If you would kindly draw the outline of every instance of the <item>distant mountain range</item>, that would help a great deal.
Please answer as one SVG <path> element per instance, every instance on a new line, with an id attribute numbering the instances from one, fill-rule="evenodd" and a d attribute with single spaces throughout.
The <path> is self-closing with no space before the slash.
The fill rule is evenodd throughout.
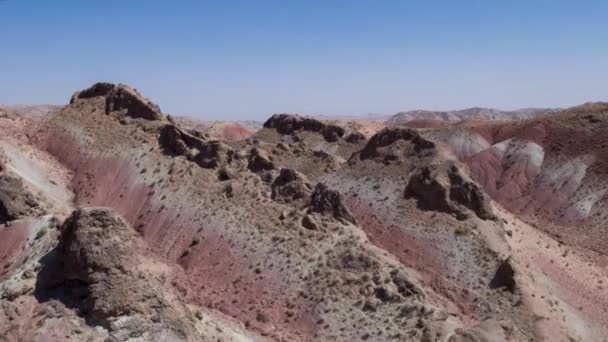
<path id="1" fill-rule="evenodd" d="M 504 120 L 525 119 L 546 113 L 555 111 L 558 109 L 546 108 L 529 108 L 507 111 L 490 108 L 473 107 L 468 109 L 448 111 L 440 111 L 418 110 L 397 113 L 386 121 L 387 126 L 397 125 L 416 120 L 446 121 L 453 122 L 473 118 L 487 120 Z"/>

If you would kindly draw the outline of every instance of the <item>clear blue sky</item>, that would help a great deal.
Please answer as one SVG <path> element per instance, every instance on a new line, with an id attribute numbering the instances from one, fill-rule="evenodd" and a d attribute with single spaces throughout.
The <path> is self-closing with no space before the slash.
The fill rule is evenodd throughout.
<path id="1" fill-rule="evenodd" d="M 217 119 L 262 119 L 276 112 L 339 115 L 394 112 L 413 109 L 454 109 L 473 106 L 490 106 L 508 109 L 531 106 L 567 106 L 589 101 L 608 100 L 608 1 L 494 0 L 413 1 L 363 0 L 275 1 L 85 0 L 0 0 L 0 103 L 65 103 L 73 92 L 97 81 L 120 82 L 130 84 L 159 104 L 165 112 Z"/>

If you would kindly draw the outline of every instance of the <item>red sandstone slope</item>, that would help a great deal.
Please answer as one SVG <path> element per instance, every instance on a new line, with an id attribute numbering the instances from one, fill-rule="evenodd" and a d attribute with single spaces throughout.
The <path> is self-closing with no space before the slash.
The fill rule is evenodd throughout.
<path id="1" fill-rule="evenodd" d="M 0 140 L 3 157 L 0 175 L 11 182 L 0 183 L 0 195 L 18 199 L 17 206 L 7 206 L 0 232 L 2 274 L 0 280 L 0 340 L 96 340 L 355 341 L 458 341 L 597 340 L 606 335 L 605 297 L 596 285 L 605 272 L 582 250 L 575 251 L 531 227 L 491 201 L 463 164 L 448 150 L 410 129 L 387 129 L 369 138 L 354 127 L 288 115 L 273 116 L 255 136 L 238 142 L 221 142 L 176 125 L 137 92 L 123 85 L 98 84 L 73 96 L 71 103 L 54 116 L 45 119 L 0 117 L 0 128 L 7 133 Z M 475 151 L 480 142 L 465 140 L 461 153 Z"/>
<path id="2" fill-rule="evenodd" d="M 480 182 L 491 196 L 511 211 L 520 215 L 528 222 L 535 224 L 567 243 L 589 248 L 601 254 L 606 254 L 608 237 L 603 228 L 608 218 L 604 209 L 608 203 L 607 191 L 608 149 L 608 104 L 597 103 L 586 105 L 520 122 L 486 123 L 475 123 L 435 130 L 430 130 L 425 133 L 429 138 L 447 143 L 452 149 L 469 167 L 472 176 Z"/>

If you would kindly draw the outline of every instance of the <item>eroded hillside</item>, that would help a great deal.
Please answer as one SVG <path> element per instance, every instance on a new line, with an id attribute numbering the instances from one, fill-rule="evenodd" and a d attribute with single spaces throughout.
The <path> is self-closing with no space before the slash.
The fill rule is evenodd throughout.
<path id="1" fill-rule="evenodd" d="M 67 106 L 47 117 L 28 117 L 8 112 L 0 117 L 0 315 L 0 339 L 8 341 L 392 341 L 599 341 L 608 334 L 605 253 L 601 208 L 604 173 L 603 126 L 608 120 L 598 107 L 578 109 L 575 126 L 566 112 L 517 123 L 461 125 L 422 130 L 394 127 L 371 134 L 357 126 L 284 114 L 272 116 L 254 136 L 222 140 L 165 116 L 158 107 L 127 86 L 101 83 L 75 94 Z M 559 197 L 547 195 L 546 185 L 557 186 Z M 557 204 L 549 206 L 540 199 L 548 198 Z"/>

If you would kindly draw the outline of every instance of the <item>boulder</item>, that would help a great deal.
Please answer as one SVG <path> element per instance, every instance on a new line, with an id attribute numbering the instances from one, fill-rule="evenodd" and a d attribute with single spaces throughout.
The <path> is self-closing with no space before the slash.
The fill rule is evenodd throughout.
<path id="1" fill-rule="evenodd" d="M 201 147 L 198 154 L 195 155 L 192 159 L 195 163 L 204 168 L 215 168 L 219 167 L 228 163 L 233 160 L 234 153 L 231 147 L 225 144 L 218 141 L 212 141 L 208 142 L 205 142 Z"/>
<path id="2" fill-rule="evenodd" d="M 342 196 L 338 191 L 331 189 L 322 183 L 318 183 L 311 197 L 309 208 L 309 212 L 314 212 L 329 215 L 341 221 L 356 224 L 356 220 L 342 202 Z"/>
<path id="3" fill-rule="evenodd" d="M 37 287 L 38 296 L 42 299 L 52 298 L 67 302 L 76 308 L 87 321 L 108 331 L 111 341 L 128 340 L 134 336 L 143 341 L 167 340 L 176 341 L 200 341 L 203 337 L 196 327 L 197 320 L 193 312 L 167 288 L 163 284 L 160 279 L 145 268 L 145 257 L 140 251 L 145 249 L 135 232 L 122 217 L 115 215 L 110 209 L 96 208 L 77 209 L 63 224 L 59 244 L 54 253 L 49 254 Z"/>
<path id="4" fill-rule="evenodd" d="M 280 170 L 280 172 L 271 185 L 271 191 L 272 189 L 271 198 L 274 200 L 279 202 L 290 203 L 310 197 L 312 187 L 304 175 L 301 174 L 292 169 L 284 169 L 286 168 Z"/>
<path id="5" fill-rule="evenodd" d="M 251 171 L 256 172 L 271 170 L 275 169 L 274 163 L 270 159 L 266 151 L 258 148 L 254 148 L 250 150 L 248 158 L 248 167 Z"/>
<path id="6" fill-rule="evenodd" d="M 25 217 L 43 215 L 45 211 L 41 206 L 38 199 L 29 191 L 25 187 L 23 181 L 19 178 L 9 175 L 6 172 L 0 171 L 0 224 L 2 224 Z"/>
<path id="7" fill-rule="evenodd" d="M 348 143 L 357 143 L 365 140 L 366 138 L 364 134 L 359 132 L 352 132 L 346 136 L 345 139 Z"/>
<path id="8" fill-rule="evenodd" d="M 510 258 L 506 258 L 500 265 L 494 275 L 490 283 L 490 288 L 494 289 L 498 289 L 502 288 L 512 293 L 514 293 L 516 289 L 515 272 L 510 262 Z"/>

